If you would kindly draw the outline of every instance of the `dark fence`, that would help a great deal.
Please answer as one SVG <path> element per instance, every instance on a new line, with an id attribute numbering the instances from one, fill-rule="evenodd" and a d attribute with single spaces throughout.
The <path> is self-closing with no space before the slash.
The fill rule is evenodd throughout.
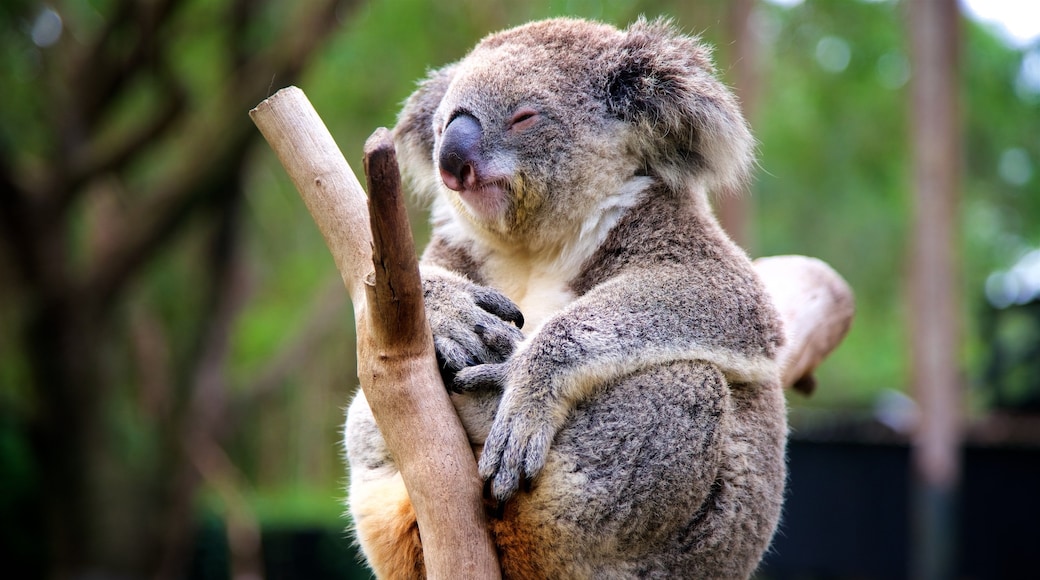
<path id="1" fill-rule="evenodd" d="M 783 522 L 760 572 L 763 577 L 777 579 L 843 578 L 892 579 L 907 578 L 911 543 L 909 448 L 905 445 L 794 441 L 789 446 L 789 487 Z M 960 489 L 957 537 L 956 571 L 959 578 L 988 579 L 1037 578 L 1037 554 L 1040 550 L 1040 448 L 969 445 L 964 450 L 964 472 Z"/>
<path id="2" fill-rule="evenodd" d="M 904 444 L 793 440 L 789 446 L 789 482 L 784 517 L 772 548 L 757 576 L 766 579 L 906 579 L 910 553 L 910 495 L 909 448 Z M 1037 578 L 1037 555 L 1040 551 L 1040 447 L 1028 445 L 1011 446 L 969 445 L 964 449 L 964 472 L 960 492 L 957 537 L 957 577 L 973 579 Z M 314 529 L 310 530 L 265 530 L 263 537 L 264 566 L 268 579 L 341 579 L 370 578 L 343 529 Z M 191 578 L 221 580 L 229 577 L 225 535 L 218 522 L 209 521 L 201 528 Z"/>

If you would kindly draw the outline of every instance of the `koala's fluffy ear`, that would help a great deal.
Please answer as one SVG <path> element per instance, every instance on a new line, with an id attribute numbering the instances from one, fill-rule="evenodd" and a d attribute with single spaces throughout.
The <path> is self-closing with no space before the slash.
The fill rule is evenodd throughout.
<path id="1" fill-rule="evenodd" d="M 434 195 L 437 190 L 439 180 L 433 159 L 434 136 L 433 117 L 454 75 L 455 63 L 442 68 L 431 71 L 405 103 L 393 132 L 402 173 L 412 188 L 414 193 L 421 196 Z"/>
<path id="2" fill-rule="evenodd" d="M 709 48 L 696 39 L 682 34 L 669 21 L 661 19 L 649 22 L 641 18 L 627 29 L 618 50 L 607 64 L 606 100 L 609 110 L 620 119 L 633 124 L 646 167 L 676 190 L 682 190 L 692 177 L 709 190 L 722 187 L 741 187 L 746 180 L 753 161 L 753 139 L 734 96 L 715 76 Z"/>

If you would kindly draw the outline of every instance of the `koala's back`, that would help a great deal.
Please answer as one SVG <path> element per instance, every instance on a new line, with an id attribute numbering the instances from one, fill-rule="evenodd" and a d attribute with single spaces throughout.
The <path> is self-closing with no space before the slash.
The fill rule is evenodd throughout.
<path id="1" fill-rule="evenodd" d="M 781 508 L 784 475 L 785 407 L 779 384 L 729 385 L 715 366 L 697 362 L 677 362 L 621 377 L 603 391 L 602 396 L 578 407 L 556 439 L 546 469 L 535 487 L 512 498 L 492 525 L 506 578 L 588 578 L 645 577 L 748 578 L 770 541 Z"/>

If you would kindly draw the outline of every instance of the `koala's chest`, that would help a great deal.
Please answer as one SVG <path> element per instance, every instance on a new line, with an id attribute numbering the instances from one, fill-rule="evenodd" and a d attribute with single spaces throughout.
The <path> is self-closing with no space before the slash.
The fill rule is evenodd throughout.
<path id="1" fill-rule="evenodd" d="M 568 284 L 571 277 L 570 272 L 565 272 L 520 266 L 515 264 L 500 264 L 490 269 L 489 276 L 492 286 L 500 290 L 518 305 L 525 318 L 524 333 L 529 335 L 550 317 L 574 301 L 575 295 L 570 290 Z"/>

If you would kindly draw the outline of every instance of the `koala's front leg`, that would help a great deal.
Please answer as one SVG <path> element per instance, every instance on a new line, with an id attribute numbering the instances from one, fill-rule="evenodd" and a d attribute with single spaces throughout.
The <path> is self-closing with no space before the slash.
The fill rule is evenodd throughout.
<path id="1" fill-rule="evenodd" d="M 504 363 L 474 366 L 458 371 L 452 388 L 460 392 L 488 389 L 501 390 L 502 397 L 479 463 L 480 475 L 490 482 L 493 495 L 500 500 L 508 499 L 519 487 L 522 479 L 533 479 L 544 466 L 551 443 L 576 404 L 594 394 L 597 388 L 621 369 L 618 361 L 629 357 L 642 344 L 633 333 L 641 325 L 626 314 L 601 308 L 576 307 L 548 321 L 535 336 Z"/>
<path id="2" fill-rule="evenodd" d="M 435 266 L 427 265 L 422 268 L 424 297 L 428 319 L 431 327 L 439 367 L 445 384 L 450 387 L 457 372 L 462 369 L 476 365 L 502 362 L 508 358 L 522 339 L 523 315 L 509 299 L 494 289 L 476 284 L 459 275 Z"/>
<path id="3" fill-rule="evenodd" d="M 544 466 L 552 441 L 576 406 L 593 397 L 612 379 L 643 369 L 679 360 L 708 362 L 717 365 L 729 381 L 754 383 L 776 379 L 777 368 L 767 348 L 723 345 L 714 325 L 706 324 L 701 310 L 717 317 L 729 314 L 709 307 L 699 309 L 696 295 L 676 295 L 676 288 L 681 288 L 684 273 L 650 272 L 643 275 L 621 278 L 595 289 L 544 323 L 537 333 L 527 339 L 510 358 L 502 363 L 476 366 L 459 371 L 454 382 L 455 390 L 498 389 L 503 393 L 478 466 L 482 477 L 490 482 L 493 495 L 500 500 L 508 499 L 519 487 L 522 480 L 535 478 Z"/>
<path id="4" fill-rule="evenodd" d="M 551 442 L 566 417 L 569 405 L 563 409 L 553 405 L 548 399 L 550 389 L 542 389 L 531 383 L 510 378 L 524 374 L 519 365 L 501 363 L 480 365 L 465 369 L 456 376 L 453 389 L 459 392 L 474 390 L 491 390 L 503 393 L 495 418 L 485 442 L 478 466 L 480 476 L 486 481 L 490 481 L 492 494 L 496 499 L 504 501 L 514 494 L 520 485 L 522 478 L 530 479 L 536 476 L 544 465 Z"/>

